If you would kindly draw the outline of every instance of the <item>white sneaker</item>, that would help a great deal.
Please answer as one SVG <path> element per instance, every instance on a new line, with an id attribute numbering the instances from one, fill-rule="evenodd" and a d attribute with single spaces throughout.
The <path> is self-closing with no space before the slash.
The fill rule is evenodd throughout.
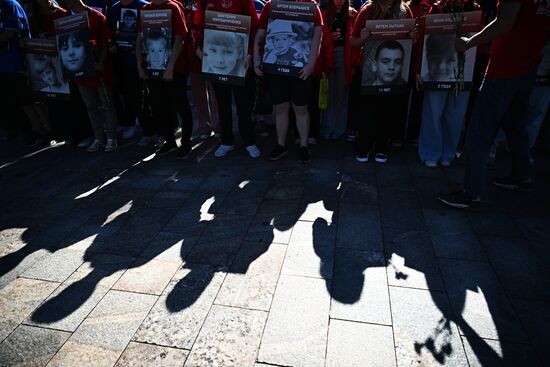
<path id="1" fill-rule="evenodd" d="M 86 150 L 88 152 L 98 152 L 101 148 L 102 150 L 103 145 L 99 140 L 94 140 L 88 147 Z"/>
<path id="2" fill-rule="evenodd" d="M 317 141 L 315 137 L 309 137 L 308 140 L 308 145 L 316 145 L 317 143 Z"/>
<path id="3" fill-rule="evenodd" d="M 140 140 L 137 145 L 141 147 L 144 147 L 148 145 L 152 142 L 152 137 L 144 136 L 140 139 Z"/>
<path id="4" fill-rule="evenodd" d="M 94 141 L 95 140 L 91 137 L 88 137 L 79 142 L 78 145 L 79 148 L 86 148 L 90 146 Z"/>
<path id="5" fill-rule="evenodd" d="M 214 153 L 215 157 L 223 157 L 229 152 L 234 150 L 234 145 L 222 145 L 224 144 L 220 145 Z"/>
<path id="6" fill-rule="evenodd" d="M 115 139 L 107 139 L 107 142 L 104 149 L 105 152 L 112 152 L 116 150 L 117 148 L 117 140 Z"/>
<path id="7" fill-rule="evenodd" d="M 256 158 L 260 157 L 261 153 L 259 149 L 256 145 L 249 145 L 251 146 L 247 146 L 246 149 L 248 152 L 250 157 L 252 158 Z"/>
<path id="8" fill-rule="evenodd" d="M 154 147 L 158 147 L 160 148 L 165 142 L 165 138 L 163 136 L 159 136 L 156 141 L 154 145 L 156 146 Z"/>
<path id="9" fill-rule="evenodd" d="M 360 163 L 365 163 L 369 161 L 369 159 L 368 155 L 366 156 L 360 156 L 356 155 L 356 161 Z"/>
<path id="10" fill-rule="evenodd" d="M 138 130 L 135 125 L 134 126 L 128 127 L 124 130 L 122 134 L 122 137 L 124 140 L 128 140 L 134 138 L 137 134 Z"/>
<path id="11" fill-rule="evenodd" d="M 437 168 L 437 162 L 433 161 L 425 161 L 424 164 L 426 167 L 431 168 Z"/>
<path id="12" fill-rule="evenodd" d="M 441 161 L 440 163 L 442 167 L 443 167 L 447 168 L 451 166 L 452 162 L 450 161 Z"/>

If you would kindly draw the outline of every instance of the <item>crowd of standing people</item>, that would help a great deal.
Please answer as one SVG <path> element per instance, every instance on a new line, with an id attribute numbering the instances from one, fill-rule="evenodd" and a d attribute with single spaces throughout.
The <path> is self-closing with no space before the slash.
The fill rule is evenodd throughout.
<path id="1" fill-rule="evenodd" d="M 550 30 L 550 6 L 547 0 L 412 0 L 407 2 L 400 0 L 325 0 L 316 6 L 309 57 L 302 62 L 297 76 L 267 74 L 263 67 L 264 46 L 268 40 L 274 47 L 273 60 L 298 59 L 294 31 L 282 27 L 275 33 L 267 33 L 272 3 L 250 0 L 121 0 L 117 2 L 100 0 L 0 0 L 0 101 L 4 115 L 0 126 L 6 135 L 23 133 L 28 143 L 55 140 L 71 141 L 90 152 L 115 152 L 120 140 L 139 139 L 138 146 L 156 145 L 159 157 L 175 151 L 178 158 L 185 159 L 192 153 L 191 139 L 194 127 L 188 88 L 197 112 L 196 131 L 200 139 L 219 138 L 221 143 L 213 155 L 223 158 L 236 148 L 233 130 L 233 104 L 236 108 L 239 131 L 244 147 L 251 158 L 258 158 L 262 154 L 256 143 L 256 122 L 262 119 L 266 125 L 274 119 L 278 144 L 268 155 L 269 160 L 278 160 L 288 153 L 288 130 L 295 130 L 299 162 L 308 163 L 312 158 L 308 147 L 319 139 L 355 141 L 356 161 L 386 163 L 391 147 L 399 147 L 407 140 L 417 142 L 420 161 L 429 168 L 454 164 L 463 134 L 466 138 L 462 156 L 466 163 L 464 189 L 439 198 L 446 204 L 461 208 L 477 207 L 484 190 L 488 160 L 501 130 L 511 152 L 512 170 L 510 176 L 492 181 L 496 185 L 512 189 L 524 188 L 530 184 L 528 168 L 532 158 L 530 153 L 546 115 L 550 101 L 547 65 L 545 82 L 537 84 L 536 80 L 550 60 L 549 51 L 543 61 L 544 48 L 548 49 Z M 93 45 L 96 75 L 69 81 L 69 99 L 37 98 L 29 88 L 21 41 L 28 38 L 52 38 L 56 36 L 54 21 L 69 15 L 87 13 L 90 41 Z M 378 47 L 369 71 L 375 76 L 371 85 L 384 85 L 385 79 L 398 80 L 407 88 L 405 94 L 361 94 L 361 79 L 365 66 L 362 49 L 371 36 L 366 20 L 416 19 L 415 29 L 407 34 L 414 41 L 408 81 L 400 75 L 405 51 L 399 43 L 388 41 Z M 459 1 L 463 12 L 479 10 L 483 13 L 481 31 L 466 37 L 455 37 L 452 46 L 427 38 L 424 48 L 424 24 L 427 15 L 446 13 Z M 209 41 L 209 49 L 203 48 L 206 10 L 250 16 L 250 35 L 247 47 L 242 46 L 238 37 Z M 425 80 L 437 80 L 452 72 L 458 55 L 476 46 L 476 59 L 473 86 L 470 90 L 423 90 Z M 171 34 L 151 32 L 143 36 L 140 11 L 170 9 Z M 239 62 L 246 72 L 242 86 L 207 81 L 202 72 L 202 62 L 208 59 L 210 69 L 233 71 Z M 84 62 L 82 41 L 75 35 L 58 40 L 59 53 L 69 69 Z M 63 88 L 50 63 L 42 62 L 37 72 L 43 79 L 48 92 Z M 129 32 L 134 34 L 135 47 L 120 47 L 116 40 Z M 318 108 L 321 82 L 328 84 L 327 102 L 322 111 Z M 159 78 L 151 78 L 147 68 L 156 64 L 166 65 Z M 421 74 L 422 51 L 429 52 L 427 74 Z M 175 131 L 180 125 L 181 137 L 177 144 Z M 215 60 L 213 54 L 219 52 L 227 56 Z"/>

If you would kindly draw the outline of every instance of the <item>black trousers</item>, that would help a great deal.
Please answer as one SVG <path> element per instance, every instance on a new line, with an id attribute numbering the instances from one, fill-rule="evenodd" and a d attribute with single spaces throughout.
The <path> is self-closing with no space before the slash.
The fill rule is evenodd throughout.
<path id="1" fill-rule="evenodd" d="M 136 119 L 141 117 L 141 94 L 142 82 L 138 75 L 138 72 L 130 67 L 121 67 L 119 72 L 120 82 L 115 90 L 119 92 L 123 103 L 119 116 L 119 126 L 134 126 Z"/>
<path id="2" fill-rule="evenodd" d="M 406 111 L 407 95 L 364 95 L 362 98 L 362 110 L 365 117 L 359 124 L 359 138 L 357 142 L 357 154 L 360 156 L 366 156 L 369 152 L 387 154 L 388 150 L 388 140 L 395 131 L 397 126 L 403 125 L 403 119 L 405 118 L 404 111 Z"/>
<path id="3" fill-rule="evenodd" d="M 239 86 L 217 83 L 213 83 L 213 87 L 217 102 L 220 122 L 222 129 L 222 137 L 221 141 L 223 145 L 234 145 L 234 139 L 232 125 L 232 96 L 234 96 L 238 119 L 239 128 L 239 132 L 243 140 L 245 146 L 249 146 L 255 144 L 255 135 L 252 120 L 255 86 L 255 80 L 252 74 L 248 73 L 246 77 L 244 86 Z"/>
<path id="4" fill-rule="evenodd" d="M 175 131 L 178 121 L 178 114 L 182 122 L 182 133 L 181 144 L 189 144 L 193 126 L 191 111 L 187 95 L 187 74 L 178 74 L 174 73 L 173 81 L 166 81 L 159 79 L 150 79 L 147 83 L 149 90 L 149 96 L 153 121 L 157 133 L 163 136 L 168 143 L 175 142 Z"/>
<path id="5" fill-rule="evenodd" d="M 356 70 L 353 76 L 352 81 L 349 92 L 348 105 L 348 130 L 353 131 L 358 131 L 360 127 L 361 123 L 362 116 L 364 112 L 361 105 L 362 99 L 360 88 L 361 88 L 361 80 L 362 74 L 360 70 Z"/>

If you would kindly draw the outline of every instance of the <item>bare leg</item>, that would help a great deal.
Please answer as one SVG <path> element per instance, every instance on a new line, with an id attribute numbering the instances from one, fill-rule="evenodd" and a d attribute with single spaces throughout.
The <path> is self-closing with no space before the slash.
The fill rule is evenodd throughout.
<path id="1" fill-rule="evenodd" d="M 288 117 L 290 105 L 290 102 L 285 102 L 275 106 L 276 112 L 276 122 L 277 140 L 279 145 L 285 146 L 288 129 L 289 122 Z M 307 141 L 307 134 L 306 139 Z"/>
<path id="2" fill-rule="evenodd" d="M 295 112 L 296 118 L 296 124 L 300 139 L 300 146 L 304 147 L 308 145 L 307 144 L 309 133 L 309 127 L 310 123 L 309 116 L 308 107 L 307 105 L 303 106 L 299 106 L 293 105 L 293 108 Z"/>

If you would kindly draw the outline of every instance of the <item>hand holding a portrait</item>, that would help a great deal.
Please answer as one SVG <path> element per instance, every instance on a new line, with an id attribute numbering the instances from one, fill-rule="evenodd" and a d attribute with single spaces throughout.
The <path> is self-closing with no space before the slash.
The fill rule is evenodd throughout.
<path id="1" fill-rule="evenodd" d="M 104 63 L 100 61 L 98 61 L 94 63 L 95 69 L 96 71 L 101 72 L 103 71 L 104 67 Z"/>
<path id="2" fill-rule="evenodd" d="M 298 75 L 300 79 L 305 80 L 313 73 L 315 65 L 308 62 L 304 67 L 300 70 Z"/>
<path id="3" fill-rule="evenodd" d="M 252 60 L 252 56 L 248 54 L 244 60 L 244 66 L 245 70 L 247 70 L 253 65 Z"/>
<path id="4" fill-rule="evenodd" d="M 469 48 L 468 41 L 469 43 L 469 38 L 465 37 L 460 37 L 462 38 L 457 38 L 455 41 L 455 48 L 457 52 L 461 53 L 466 52 Z"/>
<path id="5" fill-rule="evenodd" d="M 367 28 L 363 28 L 360 33 L 360 36 L 361 40 L 365 41 L 371 36 L 371 32 Z"/>
<path id="6" fill-rule="evenodd" d="M 204 56 L 204 52 L 201 50 L 197 48 L 195 52 L 197 56 L 200 60 L 202 60 Z"/>
<path id="7" fill-rule="evenodd" d="M 331 33 L 332 39 L 332 40 L 337 41 L 341 39 L 341 32 L 337 31 L 335 31 Z"/>
<path id="8" fill-rule="evenodd" d="M 422 91 L 423 89 L 423 82 L 421 76 L 422 75 L 417 74 L 415 80 L 416 87 L 417 91 Z"/>
<path id="9" fill-rule="evenodd" d="M 171 81 L 173 78 L 173 68 L 169 67 L 167 67 L 164 72 L 163 75 L 163 80 L 167 81 Z"/>
<path id="10" fill-rule="evenodd" d="M 148 79 L 148 77 L 142 66 L 138 65 L 138 74 L 141 79 L 146 80 Z"/>

